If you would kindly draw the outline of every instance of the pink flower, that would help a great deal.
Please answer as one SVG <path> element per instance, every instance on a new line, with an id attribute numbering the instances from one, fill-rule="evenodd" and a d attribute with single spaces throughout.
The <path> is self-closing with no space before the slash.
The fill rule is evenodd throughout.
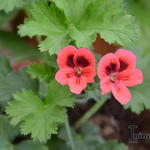
<path id="1" fill-rule="evenodd" d="M 112 91 L 113 94 L 116 99 L 122 104 L 126 104 L 130 101 L 131 97 L 131 94 L 128 88 L 126 87 L 131 87 L 139 84 L 143 82 L 143 75 L 141 71 L 137 69 L 136 68 L 136 56 L 130 51 L 122 49 L 118 49 L 116 53 L 109 53 L 104 56 L 103 56 L 98 65 L 98 75 L 101 80 L 100 83 L 100 87 L 102 91 L 101 94 L 103 95 Z"/>
<path id="2" fill-rule="evenodd" d="M 60 51 L 57 58 L 57 63 L 59 67 L 60 68 L 56 74 L 55 79 L 62 85 L 68 85 L 70 88 L 71 92 L 76 93 L 74 94 L 79 94 L 86 88 L 87 84 L 88 83 L 92 83 L 94 82 L 94 78 L 96 74 L 95 67 L 95 60 L 94 56 L 91 52 L 91 51 L 85 48 L 76 49 L 75 47 L 71 46 L 67 46 Z"/>

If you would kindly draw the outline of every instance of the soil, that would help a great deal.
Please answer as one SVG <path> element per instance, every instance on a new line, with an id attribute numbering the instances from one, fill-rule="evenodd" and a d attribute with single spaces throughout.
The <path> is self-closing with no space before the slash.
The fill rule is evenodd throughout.
<path id="1" fill-rule="evenodd" d="M 135 133 L 141 132 L 142 133 L 150 133 L 150 120 L 149 122 L 150 115 L 150 111 L 146 110 L 145 110 L 139 115 L 132 113 L 129 109 L 125 110 L 122 105 L 121 105 L 113 98 L 107 101 L 104 105 L 91 119 L 92 122 L 100 126 L 100 135 L 107 140 L 116 139 L 120 142 L 125 144 L 129 146 L 129 150 L 149 150 L 150 148 L 150 139 L 138 141 L 137 143 L 129 143 L 129 140 L 131 135 L 131 131 L 128 127 L 131 125 L 136 125 L 138 129 L 135 129 Z M 88 111 L 88 109 L 95 103 L 92 99 L 86 104 L 80 104 L 76 105 L 74 109 L 69 109 L 70 123 L 73 125 L 84 113 Z"/>

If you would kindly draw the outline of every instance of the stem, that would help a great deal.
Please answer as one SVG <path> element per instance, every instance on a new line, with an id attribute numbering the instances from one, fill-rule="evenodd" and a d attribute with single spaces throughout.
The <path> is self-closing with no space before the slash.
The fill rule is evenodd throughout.
<path id="1" fill-rule="evenodd" d="M 68 120 L 68 118 L 65 123 L 66 130 L 68 137 L 70 145 L 72 150 L 76 150 L 75 147 L 72 135 L 70 127 Z"/>
<path id="2" fill-rule="evenodd" d="M 75 123 L 75 128 L 78 128 L 90 119 L 103 105 L 106 101 L 106 99 L 102 99 L 100 100 L 95 104 L 93 104 L 95 105 L 91 107 L 89 111 L 84 114 L 81 118 L 80 120 L 79 118 L 79 122 L 78 120 L 76 124 Z"/>

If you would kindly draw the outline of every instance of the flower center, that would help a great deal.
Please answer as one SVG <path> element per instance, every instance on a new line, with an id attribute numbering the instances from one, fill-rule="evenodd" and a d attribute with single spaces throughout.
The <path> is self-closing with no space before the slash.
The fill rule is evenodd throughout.
<path id="1" fill-rule="evenodd" d="M 117 76 L 116 78 L 117 73 L 111 73 L 110 75 L 110 79 L 112 82 L 116 82 L 117 80 Z"/>
<path id="2" fill-rule="evenodd" d="M 77 75 L 81 75 L 82 73 L 82 68 L 78 67 L 76 68 L 75 68 Z"/>

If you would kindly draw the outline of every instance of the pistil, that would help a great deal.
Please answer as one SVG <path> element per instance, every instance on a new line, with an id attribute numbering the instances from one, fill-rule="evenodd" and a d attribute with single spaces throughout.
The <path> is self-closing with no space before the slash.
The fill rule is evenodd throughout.
<path id="1" fill-rule="evenodd" d="M 112 82 L 116 82 L 117 80 L 117 76 L 116 78 L 117 73 L 111 73 L 110 75 L 110 79 Z"/>
<path id="2" fill-rule="evenodd" d="M 78 67 L 80 68 L 76 68 L 77 75 L 81 75 L 82 73 L 82 68 Z"/>

